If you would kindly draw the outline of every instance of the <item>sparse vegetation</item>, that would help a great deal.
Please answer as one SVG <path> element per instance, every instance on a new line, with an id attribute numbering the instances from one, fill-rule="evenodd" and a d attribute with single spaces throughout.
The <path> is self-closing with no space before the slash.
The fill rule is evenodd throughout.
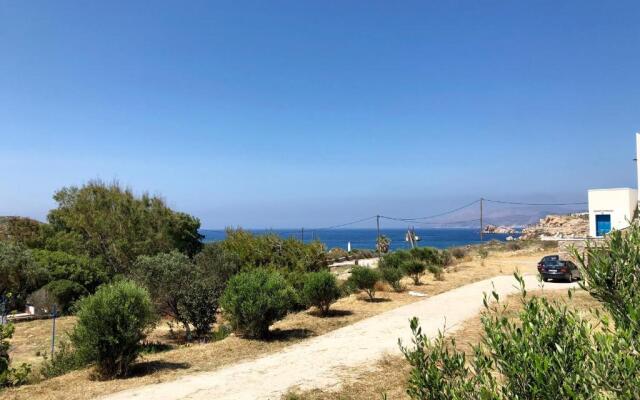
<path id="1" fill-rule="evenodd" d="M 0 388 L 7 386 L 18 386 L 25 383 L 31 371 L 31 366 L 23 363 L 17 367 L 12 367 L 11 365 L 8 351 L 10 346 L 9 339 L 12 338 L 15 328 L 13 324 L 0 324 Z"/>

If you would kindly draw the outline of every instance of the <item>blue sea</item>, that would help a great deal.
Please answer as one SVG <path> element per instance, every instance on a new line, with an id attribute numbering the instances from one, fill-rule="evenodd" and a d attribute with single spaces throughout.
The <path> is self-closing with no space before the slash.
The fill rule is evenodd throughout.
<path id="1" fill-rule="evenodd" d="M 313 240 L 320 240 L 328 249 L 337 248 L 347 249 L 348 242 L 351 242 L 352 249 L 375 249 L 376 229 L 336 229 L 334 230 L 310 231 L 304 231 L 304 241 L 309 242 Z M 457 246 L 481 243 L 478 229 L 448 228 L 437 229 L 416 229 L 416 234 L 420 237 L 419 246 L 430 246 L 442 249 Z M 391 250 L 410 248 L 409 243 L 405 241 L 406 229 L 381 229 L 381 234 L 391 239 Z M 299 230 L 273 229 L 275 230 L 248 230 L 255 234 L 274 233 L 284 238 L 291 237 L 301 239 L 303 233 Z M 200 230 L 206 243 L 225 239 L 225 230 Z M 484 234 L 484 241 L 496 240 L 504 241 L 510 234 Z"/>

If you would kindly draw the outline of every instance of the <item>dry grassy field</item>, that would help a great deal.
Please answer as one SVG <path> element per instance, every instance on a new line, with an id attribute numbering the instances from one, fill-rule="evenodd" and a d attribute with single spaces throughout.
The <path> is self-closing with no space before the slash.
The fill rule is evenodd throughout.
<path id="1" fill-rule="evenodd" d="M 269 341 L 250 340 L 232 335 L 218 342 L 182 344 L 171 335 L 166 323 L 160 323 L 148 340 L 170 345 L 171 349 L 163 352 L 145 355 L 137 362 L 130 377 L 111 381 L 100 381 L 94 380 L 90 369 L 76 371 L 63 376 L 4 391 L 1 398 L 12 399 L 85 399 L 133 387 L 170 380 L 182 375 L 203 371 L 211 371 L 226 365 L 258 357 L 273 352 L 310 337 L 319 335 L 423 298 L 408 295 L 408 291 L 418 291 L 430 296 L 461 286 L 498 275 L 507 275 L 517 271 L 524 273 L 536 273 L 535 265 L 542 255 L 553 253 L 553 249 L 544 250 L 536 246 L 514 251 L 505 251 L 503 246 L 492 250 L 484 261 L 473 251 L 447 268 L 443 280 L 437 281 L 430 275 L 424 276 L 422 285 L 414 286 L 409 279 L 404 279 L 406 290 L 397 294 L 387 287 L 381 287 L 377 295 L 381 300 L 373 302 L 366 301 L 364 295 L 352 295 L 338 300 L 332 307 L 333 312 L 330 317 L 320 318 L 313 309 L 291 314 L 272 326 L 273 335 Z M 43 359 L 38 354 L 48 350 L 50 343 L 50 320 L 18 323 L 10 352 L 14 363 L 27 362 L 32 364 L 37 375 L 38 364 Z M 62 337 L 74 324 L 73 316 L 58 319 L 58 337 Z M 399 360 L 388 359 L 384 362 L 394 366 Z"/>

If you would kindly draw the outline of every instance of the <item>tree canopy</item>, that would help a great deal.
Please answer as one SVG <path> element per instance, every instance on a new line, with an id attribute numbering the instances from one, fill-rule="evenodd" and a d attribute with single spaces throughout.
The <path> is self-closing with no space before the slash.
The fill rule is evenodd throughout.
<path id="1" fill-rule="evenodd" d="M 58 205 L 56 209 L 51 210 L 48 216 L 49 230 L 46 239 L 46 247 L 50 249 L 61 250 L 75 254 L 98 258 L 104 263 L 110 275 L 126 273 L 139 255 L 150 255 L 177 250 L 189 256 L 195 255 L 201 248 L 201 236 L 198 232 L 200 223 L 198 219 L 187 214 L 171 210 L 160 197 L 143 194 L 137 198 L 130 189 L 124 189 L 116 183 L 108 184 L 98 181 L 93 181 L 81 187 L 65 187 L 55 193 L 54 198 Z"/>

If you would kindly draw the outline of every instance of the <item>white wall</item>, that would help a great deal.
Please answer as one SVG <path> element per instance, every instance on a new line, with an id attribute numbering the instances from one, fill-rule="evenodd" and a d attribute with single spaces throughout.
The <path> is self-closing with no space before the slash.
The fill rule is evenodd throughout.
<path id="1" fill-rule="evenodd" d="M 592 238 L 596 236 L 596 227 L 595 216 L 601 214 L 607 214 L 611 215 L 611 225 L 612 229 L 620 230 L 629 226 L 629 221 L 633 218 L 635 210 L 638 204 L 638 190 L 629 188 L 620 188 L 618 189 L 599 189 L 589 190 L 588 194 L 589 210 L 589 234 Z"/>

